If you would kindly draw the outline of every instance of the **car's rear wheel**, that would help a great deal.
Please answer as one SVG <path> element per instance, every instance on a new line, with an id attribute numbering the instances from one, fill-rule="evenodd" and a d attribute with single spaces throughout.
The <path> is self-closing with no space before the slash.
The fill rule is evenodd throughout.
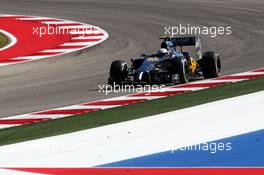
<path id="1" fill-rule="evenodd" d="M 203 54 L 202 61 L 202 69 L 204 78 L 214 78 L 218 77 L 221 69 L 221 63 L 219 54 L 216 52 L 206 52 Z"/>
<path id="2" fill-rule="evenodd" d="M 176 63 L 177 71 L 179 77 L 179 81 L 182 83 L 186 83 L 189 82 L 188 77 L 188 64 L 187 60 L 183 57 L 184 58 L 180 58 L 176 59 Z"/>
<path id="3" fill-rule="evenodd" d="M 114 83 L 116 84 L 120 84 L 124 83 L 128 76 L 128 66 L 125 62 L 120 60 L 115 60 L 117 61 L 113 61 L 110 68 L 110 78 L 109 76 L 108 84 L 113 85 Z"/>

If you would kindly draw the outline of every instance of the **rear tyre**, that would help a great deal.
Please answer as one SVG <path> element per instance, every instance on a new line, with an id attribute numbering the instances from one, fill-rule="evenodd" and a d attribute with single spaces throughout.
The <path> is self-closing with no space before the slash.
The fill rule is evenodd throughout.
<path id="1" fill-rule="evenodd" d="M 127 64 L 124 61 L 118 60 L 114 61 L 113 61 L 110 68 L 110 76 L 108 82 L 108 84 L 113 85 L 115 82 L 115 84 L 119 84 L 119 85 L 124 83 L 126 80 L 128 76 L 128 68 Z"/>
<path id="2" fill-rule="evenodd" d="M 179 78 L 179 79 L 181 83 L 185 83 L 189 82 L 188 77 L 188 63 L 186 59 L 184 58 L 178 58 L 177 60 L 176 58 L 176 63 L 177 71 Z"/>
<path id="3" fill-rule="evenodd" d="M 203 54 L 202 61 L 202 70 L 204 78 L 214 78 L 218 77 L 221 69 L 221 63 L 219 54 L 216 52 L 206 52 Z"/>

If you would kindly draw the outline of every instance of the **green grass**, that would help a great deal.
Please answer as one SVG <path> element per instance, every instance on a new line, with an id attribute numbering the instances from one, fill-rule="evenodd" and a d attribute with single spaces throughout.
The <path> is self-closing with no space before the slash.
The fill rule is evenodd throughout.
<path id="1" fill-rule="evenodd" d="M 80 115 L 44 122 L 4 129 L 0 130 L 0 145 L 10 144 L 13 143 L 56 135 L 63 134 L 96 127 L 140 118 L 166 112 L 206 103 L 218 100 L 232 97 L 264 90 L 264 78 L 255 79 L 216 87 L 209 89 L 173 96 L 171 96 L 166 98 L 158 99 L 136 104 L 89 113 L 88 114 Z"/>
<path id="2" fill-rule="evenodd" d="M 0 48 L 4 47 L 8 42 L 8 38 L 4 36 L 4 35 L 0 33 Z"/>

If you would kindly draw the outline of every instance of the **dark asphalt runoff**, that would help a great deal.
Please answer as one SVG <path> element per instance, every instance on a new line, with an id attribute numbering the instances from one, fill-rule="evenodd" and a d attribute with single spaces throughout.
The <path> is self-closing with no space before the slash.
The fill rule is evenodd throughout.
<path id="1" fill-rule="evenodd" d="M 164 33 L 164 26 L 177 26 L 181 23 L 182 24 L 194 26 L 232 26 L 232 34 L 213 38 L 206 36 L 202 36 L 203 50 L 216 50 L 220 52 L 223 64 L 222 75 L 227 74 L 245 71 L 264 66 L 264 0 L 258 0 L 171 0 L 1 0 L 0 7 L 0 13 L 5 14 L 33 15 L 55 17 L 80 21 L 98 26 L 106 30 L 110 35 L 109 39 L 105 42 L 99 45 L 86 50 L 85 52 L 52 58 L 26 63 L 8 66 L 0 68 L 0 117 L 3 117 L 26 113 L 85 102 L 97 99 L 107 98 L 119 94 L 113 94 L 106 96 L 98 92 L 98 85 L 106 83 L 110 64 L 113 59 L 123 59 L 128 60 L 136 57 L 141 53 L 145 51 L 151 52 L 159 48 L 161 42 L 157 39 L 160 34 Z"/>

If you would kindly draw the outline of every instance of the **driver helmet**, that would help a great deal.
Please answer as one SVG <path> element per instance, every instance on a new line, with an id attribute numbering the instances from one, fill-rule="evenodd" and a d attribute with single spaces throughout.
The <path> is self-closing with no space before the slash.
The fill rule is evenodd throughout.
<path id="1" fill-rule="evenodd" d="M 156 54 L 158 58 L 159 57 L 160 58 L 165 56 L 168 52 L 168 50 L 164 48 L 160 49 L 159 49 Z"/>

